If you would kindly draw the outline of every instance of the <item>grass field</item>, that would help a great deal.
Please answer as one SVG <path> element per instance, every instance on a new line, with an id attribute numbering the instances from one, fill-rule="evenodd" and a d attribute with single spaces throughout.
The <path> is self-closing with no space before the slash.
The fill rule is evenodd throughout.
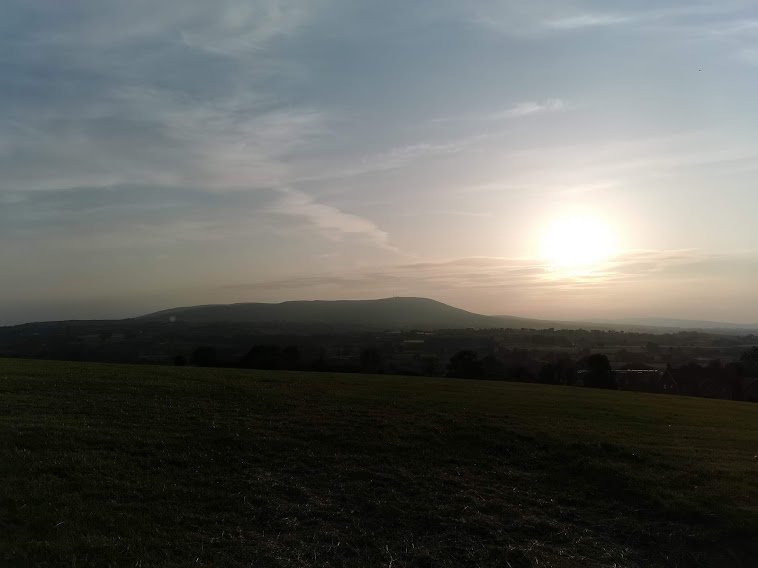
<path id="1" fill-rule="evenodd" d="M 758 404 L 517 383 L 395 377 L 63 363 L 0 359 L 0 566 L 331 566 L 438 567 L 753 566 L 758 552 Z"/>

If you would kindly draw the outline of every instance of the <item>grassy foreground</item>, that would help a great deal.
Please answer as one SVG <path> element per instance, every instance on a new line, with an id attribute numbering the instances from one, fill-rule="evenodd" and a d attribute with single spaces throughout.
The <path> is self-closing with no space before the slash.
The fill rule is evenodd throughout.
<path id="1" fill-rule="evenodd" d="M 0 359 L 0 566 L 383 566 L 387 567 L 534 566 L 752 566 L 758 551 L 758 408 L 755 404 L 529 384 L 397 377 L 82 364 Z"/>

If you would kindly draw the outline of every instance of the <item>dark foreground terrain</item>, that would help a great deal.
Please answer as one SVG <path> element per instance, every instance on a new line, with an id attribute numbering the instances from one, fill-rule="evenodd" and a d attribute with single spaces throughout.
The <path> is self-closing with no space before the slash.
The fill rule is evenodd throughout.
<path id="1" fill-rule="evenodd" d="M 393 377 L 40 362 L 0 359 L 0 566 L 383 566 L 388 567 L 531 566 L 752 566 L 758 552 L 758 414 L 755 404 L 517 383 Z"/>

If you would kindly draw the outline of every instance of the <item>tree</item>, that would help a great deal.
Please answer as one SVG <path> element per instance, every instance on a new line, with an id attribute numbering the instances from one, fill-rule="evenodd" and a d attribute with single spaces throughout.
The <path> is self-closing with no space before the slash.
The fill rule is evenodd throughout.
<path id="1" fill-rule="evenodd" d="M 376 348 L 368 347 L 363 349 L 360 355 L 360 367 L 362 372 L 373 373 L 380 373 L 382 370 L 383 361 L 380 353 Z"/>
<path id="2" fill-rule="evenodd" d="M 484 373 L 483 365 L 477 354 L 471 350 L 462 350 L 453 355 L 450 360 L 447 367 L 447 376 L 451 377 L 473 379 L 482 377 Z"/>
<path id="3" fill-rule="evenodd" d="M 204 367 L 216 366 L 218 362 L 216 350 L 213 346 L 198 346 L 192 351 L 191 361 L 193 365 Z"/>
<path id="4" fill-rule="evenodd" d="M 660 350 L 660 345 L 657 343 L 652 341 L 648 341 L 646 344 L 646 350 L 648 354 L 652 355 L 656 355 L 660 353 L 661 349 Z"/>
<path id="5" fill-rule="evenodd" d="M 242 366 L 257 369 L 272 370 L 280 368 L 282 359 L 279 346 L 275 345 L 253 345 L 250 349 L 243 357 L 241 361 Z"/>
<path id="6" fill-rule="evenodd" d="M 758 376 L 758 347 L 753 347 L 753 348 L 745 352 L 741 355 L 740 360 L 745 376 Z"/>
<path id="7" fill-rule="evenodd" d="M 554 363 L 544 363 L 540 369 L 537 376 L 537 382 L 545 384 L 559 384 L 561 381 L 561 370 L 560 366 Z"/>
<path id="8" fill-rule="evenodd" d="M 506 377 L 506 371 L 505 366 L 501 360 L 492 354 L 488 354 L 481 360 L 481 364 L 484 376 L 488 378 L 503 379 Z"/>
<path id="9" fill-rule="evenodd" d="M 289 370 L 296 370 L 300 368 L 301 364 L 300 348 L 296 345 L 287 345 L 281 352 L 281 357 L 282 367 Z"/>
<path id="10" fill-rule="evenodd" d="M 587 369 L 585 382 L 585 386 L 596 388 L 618 389 L 617 385 L 615 381 L 609 359 L 605 354 L 597 353 L 588 356 L 585 360 L 585 365 Z"/>

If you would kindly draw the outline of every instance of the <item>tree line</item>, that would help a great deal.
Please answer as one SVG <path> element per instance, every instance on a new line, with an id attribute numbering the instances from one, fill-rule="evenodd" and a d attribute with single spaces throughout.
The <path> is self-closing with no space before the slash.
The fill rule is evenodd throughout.
<path id="1" fill-rule="evenodd" d="M 419 371 L 408 372 L 395 368 L 378 347 L 363 347 L 358 356 L 345 360 L 330 358 L 323 349 L 305 352 L 297 345 L 256 344 L 234 362 L 222 361 L 213 346 L 203 345 L 193 349 L 188 359 L 180 355 L 173 360 L 176 365 L 191 365 L 203 367 L 224 366 L 265 370 L 289 370 L 383 374 L 418 374 L 466 379 L 504 380 L 580 386 L 607 389 L 625 389 L 655 392 L 668 392 L 698 396 L 713 396 L 738 400 L 754 400 L 754 396 L 745 391 L 744 377 L 758 377 L 758 346 L 744 353 L 739 361 L 723 365 L 717 360 L 704 367 L 693 363 L 659 373 L 651 369 L 634 371 L 614 370 L 607 355 L 602 353 L 592 353 L 575 360 L 564 354 L 539 363 L 529 359 L 526 351 L 512 350 L 505 359 L 489 352 L 483 355 L 472 349 L 459 350 L 450 357 L 443 369 L 431 361 Z M 619 385 L 618 377 L 628 373 L 647 373 L 655 378 L 652 384 L 648 376 L 645 382 L 630 386 L 628 382 Z M 676 385 L 669 390 L 661 387 L 661 381 Z"/>

